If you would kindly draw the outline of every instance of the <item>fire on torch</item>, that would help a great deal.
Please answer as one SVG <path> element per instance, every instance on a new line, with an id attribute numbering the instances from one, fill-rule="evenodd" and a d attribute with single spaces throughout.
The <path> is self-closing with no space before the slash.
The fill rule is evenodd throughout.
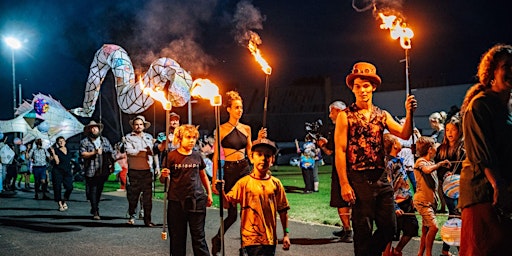
<path id="1" fill-rule="evenodd" d="M 255 33 L 251 31 L 248 47 L 249 50 L 254 57 L 256 61 L 261 67 L 262 70 L 265 74 L 265 93 L 263 115 L 263 122 L 262 126 L 266 128 L 266 121 L 268 100 L 269 88 L 269 76 L 272 72 L 272 69 L 266 60 L 262 57 L 260 49 L 258 47 L 259 44 L 261 44 L 261 40 L 259 36 Z"/>
<path id="2" fill-rule="evenodd" d="M 405 68 L 406 90 L 406 96 L 412 94 L 409 83 L 409 49 L 411 49 L 411 38 L 413 38 L 414 34 L 411 28 L 407 27 L 407 24 L 400 18 L 395 15 L 386 15 L 381 12 L 378 14 L 382 21 L 382 23 L 380 26 L 381 29 L 387 29 L 390 31 L 390 35 L 393 40 L 399 39 L 401 47 L 405 50 Z M 414 135 L 412 135 L 412 143 L 411 148 L 413 155 L 415 152 L 415 148 Z M 414 122 L 411 122 L 411 130 L 414 131 Z M 413 114 L 411 111 L 411 117 L 413 120 Z"/>
<path id="3" fill-rule="evenodd" d="M 223 172 L 221 158 L 220 154 L 221 150 L 220 145 L 220 107 L 222 104 L 222 99 L 219 93 L 219 89 L 217 85 L 212 82 L 208 79 L 203 79 L 199 78 L 199 79 L 194 80 L 190 92 L 192 97 L 198 97 L 204 99 L 210 100 L 210 104 L 214 107 L 215 114 L 216 128 L 216 135 L 215 135 L 217 139 L 216 143 L 217 161 L 217 180 L 223 180 Z M 221 250 L 221 255 L 224 256 L 225 254 L 224 237 L 224 231 L 223 210 L 220 210 L 220 228 Z M 219 205 L 220 209 L 223 209 L 222 191 L 223 191 L 221 182 L 213 185 L 217 186 L 220 196 Z"/>
<path id="4" fill-rule="evenodd" d="M 141 78 L 139 78 L 139 84 L 140 88 L 143 92 L 145 94 L 149 96 L 155 100 L 161 102 L 162 106 L 163 106 L 164 110 L 171 110 L 172 108 L 172 103 L 168 100 L 166 95 L 163 91 L 159 89 L 153 90 L 152 88 L 146 87 L 145 87 L 143 82 Z"/>

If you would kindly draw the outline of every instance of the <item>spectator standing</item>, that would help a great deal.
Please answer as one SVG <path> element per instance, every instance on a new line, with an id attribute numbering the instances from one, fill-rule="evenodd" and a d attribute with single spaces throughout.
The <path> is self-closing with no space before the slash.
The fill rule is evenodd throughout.
<path id="1" fill-rule="evenodd" d="M 41 199 L 48 200 L 51 199 L 46 194 L 48 184 L 47 181 L 47 167 L 50 159 L 50 155 L 48 151 L 43 148 L 43 143 L 41 138 L 35 139 L 35 147 L 33 147 L 29 153 L 29 156 L 32 162 L 32 168 L 34 176 L 35 190 L 35 200 Z"/>
<path id="2" fill-rule="evenodd" d="M 24 189 L 27 190 L 31 188 L 30 185 L 30 169 L 29 150 L 26 145 L 21 145 L 20 148 L 20 152 L 18 160 L 19 170 L 20 178 L 19 176 L 18 184 L 18 188 L 21 188 L 21 181 L 24 180 Z"/>
<path id="3" fill-rule="evenodd" d="M 437 170 L 437 176 L 439 180 L 439 196 L 444 198 L 444 200 L 448 209 L 449 219 L 456 215 L 460 215 L 459 211 L 457 210 L 458 198 L 453 198 L 453 196 L 448 196 L 444 190 L 443 185 L 446 178 L 452 175 L 459 175 L 462 168 L 461 162 L 465 157 L 465 152 L 463 143 L 462 128 L 459 115 L 454 115 L 445 126 L 445 136 L 443 142 L 438 148 L 436 157 L 435 158 L 435 162 L 439 162 L 446 159 L 452 163 L 451 168 L 442 167 Z M 443 242 L 442 255 L 450 255 L 449 251 L 450 247 L 447 243 Z"/>
<path id="4" fill-rule="evenodd" d="M 58 211 L 64 211 L 68 209 L 67 201 L 68 201 L 72 192 L 73 188 L 73 178 L 71 161 L 72 157 L 71 153 L 66 146 L 66 139 L 60 135 L 56 140 L 57 149 L 50 147 L 50 149 L 54 163 L 52 170 L 53 182 L 54 199 L 58 204 Z M 64 197 L 62 197 L 62 185 L 65 188 Z"/>
<path id="5" fill-rule="evenodd" d="M 412 191 L 411 191 L 403 160 L 398 154 L 403 149 L 397 137 L 388 133 L 384 135 L 384 146 L 386 154 L 386 171 L 393 186 L 394 193 L 393 197 L 394 199 L 395 213 L 397 217 L 397 231 L 396 233 L 397 241 L 399 236 L 400 238 L 398 244 L 393 249 L 391 241 L 388 245 L 383 255 L 386 256 L 401 256 L 403 249 L 413 237 L 417 236 L 418 232 L 418 222 L 414 212 L 412 197 Z M 400 237 L 400 235 L 403 231 L 403 235 Z"/>
<path id="6" fill-rule="evenodd" d="M 340 237 L 340 241 L 350 243 L 353 241 L 353 234 L 350 220 L 351 216 L 351 207 L 341 196 L 341 187 L 339 181 L 338 174 L 336 170 L 335 157 L 333 157 L 331 183 L 331 188 L 330 207 L 336 207 L 342 224 L 342 229 L 338 231 L 333 231 L 333 235 Z M 321 137 L 317 143 L 320 149 L 328 156 L 335 155 L 334 136 L 334 126 L 329 131 L 327 139 Z M 335 101 L 329 105 L 329 117 L 335 126 L 338 114 L 346 108 L 346 104 L 341 101 Z"/>
<path id="7" fill-rule="evenodd" d="M 512 122 L 510 122 L 510 94 L 512 87 L 512 45 L 498 44 L 489 49 L 482 57 L 478 69 L 478 78 L 479 82 L 469 89 L 464 100 L 462 108 L 464 143 L 466 155 L 461 172 L 459 206 L 462 210 L 462 224 L 460 254 L 465 256 L 480 255 L 512 255 L 512 246 L 510 246 L 510 237 L 512 237 L 512 173 L 510 169 L 510 152 L 512 152 Z"/>
<path id="8" fill-rule="evenodd" d="M 419 256 L 425 255 L 432 256 L 432 249 L 434 240 L 439 228 L 437 222 L 435 214 L 436 206 L 438 200 L 437 191 L 438 183 L 436 171 L 437 170 L 442 167 L 449 167 L 451 163 L 447 160 L 444 160 L 438 163 L 434 163 L 434 158 L 436 154 L 436 142 L 432 137 L 422 136 L 417 140 L 417 155 L 420 157 L 416 160 L 415 167 L 415 174 L 417 182 L 417 190 L 414 196 L 414 206 L 422 218 L 422 232 L 420 240 L 420 245 L 418 253 Z"/>
<path id="9" fill-rule="evenodd" d="M 121 170 L 118 175 L 120 184 L 120 188 L 116 191 L 126 191 L 127 175 L 128 169 L 127 156 L 125 151 L 120 148 L 125 146 L 123 145 L 125 144 L 118 143 L 115 145 L 116 155 L 116 162 L 118 163 L 121 168 Z"/>
<path id="10" fill-rule="evenodd" d="M 151 169 L 154 161 L 153 154 L 154 141 L 152 136 L 144 131 L 150 127 L 150 122 L 146 121 L 144 116 L 139 115 L 129 121 L 132 128 L 132 132 L 126 136 L 125 146 L 126 150 L 128 166 L 128 178 L 127 195 L 129 206 L 128 213 L 130 217 L 127 223 L 131 225 L 135 224 L 136 209 L 142 192 L 142 203 L 144 211 L 144 224 L 148 227 L 152 227 L 156 225 L 151 222 L 152 202 L 152 186 L 154 177 Z"/>
<path id="11" fill-rule="evenodd" d="M 81 140 L 79 152 L 84 161 L 84 167 L 86 183 L 86 191 L 87 197 L 91 204 L 91 208 L 90 212 L 93 216 L 93 220 L 100 220 L 101 218 L 99 214 L 99 204 L 104 185 L 112 170 L 114 160 L 113 156 L 115 153 L 109 141 L 106 137 L 100 136 L 103 129 L 103 124 L 90 121 L 84 128 L 85 138 Z"/>
<path id="12" fill-rule="evenodd" d="M 415 159 L 412 151 L 413 143 L 413 135 L 415 143 L 421 135 L 418 129 L 414 126 L 413 134 L 410 138 L 406 140 L 399 138 L 397 138 L 402 146 L 402 148 L 397 155 L 403 159 L 404 167 L 406 171 L 408 178 L 412 186 L 412 191 L 415 192 L 416 190 L 416 182 L 414 174 L 414 169 Z M 405 118 L 401 118 L 398 122 L 402 125 L 406 124 L 405 123 Z"/>
<path id="13" fill-rule="evenodd" d="M 435 112 L 430 115 L 429 120 L 431 127 L 433 130 L 431 136 L 435 141 L 438 145 L 443 141 L 445 133 L 444 126 L 444 125 L 447 115 L 444 111 L 440 111 L 442 112 Z"/>

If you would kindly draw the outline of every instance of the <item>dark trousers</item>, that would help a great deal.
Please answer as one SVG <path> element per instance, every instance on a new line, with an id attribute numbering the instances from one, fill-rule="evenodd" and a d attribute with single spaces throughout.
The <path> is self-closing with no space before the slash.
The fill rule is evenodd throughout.
<path id="1" fill-rule="evenodd" d="M 204 232 L 206 213 L 206 197 L 204 196 L 195 200 L 190 198 L 182 202 L 169 200 L 168 203 L 169 203 L 167 215 L 167 220 L 169 224 L 170 246 L 171 255 L 176 256 L 186 256 L 187 226 L 190 230 L 193 252 L 195 256 L 210 255 L 205 236 L 205 230 Z"/>
<path id="2" fill-rule="evenodd" d="M 90 202 L 91 206 L 91 214 L 94 214 L 99 212 L 99 203 L 103 189 L 105 183 L 108 177 L 109 176 L 96 176 L 92 177 L 86 177 L 86 185 L 88 189 L 86 190 L 87 196 Z"/>
<path id="3" fill-rule="evenodd" d="M 147 224 L 151 223 L 152 199 L 152 191 L 153 173 L 149 170 L 139 170 L 129 169 L 128 172 L 127 197 L 129 205 L 128 212 L 131 218 L 134 218 L 136 211 L 137 205 L 139 201 L 140 194 L 142 193 L 142 203 L 144 211 L 144 222 L 147 226 Z"/>
<path id="4" fill-rule="evenodd" d="M 223 168 L 223 178 L 225 182 L 224 190 L 227 194 L 236 183 L 239 179 L 251 173 L 251 171 L 249 163 L 247 159 L 243 159 L 238 161 L 225 161 Z M 238 213 L 236 205 L 229 204 L 227 211 L 227 216 L 224 220 L 224 233 L 234 224 L 237 219 Z M 220 228 L 215 237 L 220 239 Z"/>
<path id="5" fill-rule="evenodd" d="M 313 191 L 314 189 L 314 180 L 313 169 L 310 169 L 302 168 L 302 175 L 304 180 L 305 186 L 304 192 L 305 191 Z"/>
<path id="6" fill-rule="evenodd" d="M 360 256 L 381 255 L 388 243 L 392 241 L 396 228 L 396 216 L 394 210 L 393 189 L 382 170 L 374 170 L 370 171 L 350 171 L 348 174 L 349 181 L 355 193 L 356 201 L 352 208 L 352 220 L 354 235 L 354 249 L 355 255 Z M 373 225 L 375 222 L 377 229 L 373 233 Z"/>
<path id="7" fill-rule="evenodd" d="M 244 250 L 247 256 L 274 256 L 275 254 L 276 249 L 276 245 L 255 245 L 251 246 L 247 246 L 241 249 Z"/>
<path id="8" fill-rule="evenodd" d="M 73 179 L 71 170 L 66 170 L 54 167 L 52 171 L 53 177 L 54 202 L 64 201 L 68 201 L 70 197 L 71 193 L 73 189 Z M 63 200 L 62 197 L 62 186 L 64 186 L 65 190 Z"/>

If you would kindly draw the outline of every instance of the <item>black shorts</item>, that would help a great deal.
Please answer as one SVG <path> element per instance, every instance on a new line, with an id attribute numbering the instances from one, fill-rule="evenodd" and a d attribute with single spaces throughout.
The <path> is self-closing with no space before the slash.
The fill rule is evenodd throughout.
<path id="1" fill-rule="evenodd" d="M 241 159 L 243 160 L 235 161 L 225 161 L 224 164 L 223 169 L 223 173 L 224 177 L 223 178 L 225 182 L 224 186 L 224 190 L 227 194 L 238 180 L 243 177 L 249 174 L 250 174 L 251 170 L 249 163 L 247 159 Z"/>
<path id="2" fill-rule="evenodd" d="M 340 208 L 350 207 L 351 206 L 347 202 L 342 199 L 341 192 L 341 187 L 339 183 L 339 180 L 337 172 L 335 167 L 334 164 L 332 169 L 331 184 L 331 190 L 330 205 L 331 207 Z"/>
<path id="3" fill-rule="evenodd" d="M 397 205 L 405 212 L 403 213 L 408 213 L 410 214 L 399 216 L 401 217 L 397 217 L 397 234 L 400 234 L 402 231 L 404 236 L 414 237 L 418 236 L 418 221 L 415 215 L 413 215 L 414 213 L 414 209 L 412 205 L 412 200 L 410 197 L 409 199 Z"/>

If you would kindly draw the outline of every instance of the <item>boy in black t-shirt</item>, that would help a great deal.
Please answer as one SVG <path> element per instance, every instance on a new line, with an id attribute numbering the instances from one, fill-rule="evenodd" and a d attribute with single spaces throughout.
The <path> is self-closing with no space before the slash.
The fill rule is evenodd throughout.
<path id="1" fill-rule="evenodd" d="M 199 135 L 197 128 L 192 125 L 183 125 L 175 129 L 174 136 L 174 144 L 181 145 L 177 149 L 169 152 L 162 166 L 165 168 L 161 173 L 160 182 L 165 183 L 167 178 L 170 179 L 167 197 L 169 206 L 167 210 L 167 220 L 169 224 L 169 228 L 171 249 L 171 255 L 186 255 L 187 223 L 190 230 L 194 255 L 210 255 L 206 241 L 204 228 L 206 215 L 206 207 L 212 206 L 212 193 L 209 180 L 205 170 L 206 166 L 200 153 L 193 150 Z"/>

